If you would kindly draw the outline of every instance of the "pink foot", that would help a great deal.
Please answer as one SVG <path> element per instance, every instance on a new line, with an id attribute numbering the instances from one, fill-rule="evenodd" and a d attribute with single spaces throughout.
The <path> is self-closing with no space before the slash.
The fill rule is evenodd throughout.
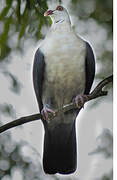
<path id="1" fill-rule="evenodd" d="M 41 113 L 43 117 L 44 120 L 48 120 L 48 114 L 51 113 L 52 113 L 54 117 L 55 115 L 55 111 L 53 111 L 53 110 L 49 108 L 45 105 L 41 111 Z"/>
<path id="2" fill-rule="evenodd" d="M 88 100 L 88 96 L 86 95 L 77 95 L 75 99 L 76 106 L 79 108 L 82 107 L 84 108 L 84 105 L 87 100 Z M 79 105 L 80 103 L 81 105 L 82 106 Z M 85 99 L 86 99 L 86 100 L 85 101 Z"/>

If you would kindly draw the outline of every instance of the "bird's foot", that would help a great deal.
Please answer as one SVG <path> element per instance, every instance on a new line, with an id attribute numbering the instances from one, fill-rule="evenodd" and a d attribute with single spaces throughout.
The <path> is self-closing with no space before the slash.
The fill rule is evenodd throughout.
<path id="1" fill-rule="evenodd" d="M 84 105 L 87 100 L 88 102 L 88 96 L 83 94 L 84 95 L 79 94 L 81 95 L 77 95 L 75 98 L 75 102 L 77 107 L 79 108 L 83 107 L 84 109 Z"/>
<path id="2" fill-rule="evenodd" d="M 54 113 L 56 112 L 46 106 L 45 104 L 43 108 L 41 111 L 42 116 L 44 120 L 48 120 L 49 118 L 49 114 L 50 112 L 53 116 L 57 115 Z"/>

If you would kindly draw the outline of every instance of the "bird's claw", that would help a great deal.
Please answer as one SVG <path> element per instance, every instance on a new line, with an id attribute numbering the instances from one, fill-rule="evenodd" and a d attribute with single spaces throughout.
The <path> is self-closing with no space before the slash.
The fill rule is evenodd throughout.
<path id="1" fill-rule="evenodd" d="M 88 96 L 86 95 L 77 95 L 75 98 L 75 102 L 77 107 L 79 108 L 83 107 L 84 109 L 84 105 L 87 100 L 88 100 Z M 80 104 L 82 105 L 79 105 Z"/>
<path id="2" fill-rule="evenodd" d="M 52 113 L 54 117 L 56 114 L 54 113 L 56 112 L 46 106 L 44 106 L 41 112 L 42 116 L 44 120 L 48 120 L 49 118 L 49 113 Z"/>

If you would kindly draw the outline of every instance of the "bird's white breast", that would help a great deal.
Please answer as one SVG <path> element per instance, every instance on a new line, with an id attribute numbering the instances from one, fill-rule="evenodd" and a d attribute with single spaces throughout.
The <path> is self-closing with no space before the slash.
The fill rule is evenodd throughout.
<path id="1" fill-rule="evenodd" d="M 40 48 L 44 55 L 45 59 L 46 66 L 45 71 L 44 91 L 44 95 L 47 99 L 47 97 L 54 96 L 58 106 L 68 103 L 72 100 L 73 96 L 75 97 L 76 95 L 84 92 L 85 86 L 85 43 L 78 37 L 75 34 L 72 30 L 68 30 L 70 31 L 65 31 L 60 33 L 60 31 L 57 31 L 51 32 L 42 44 Z"/>

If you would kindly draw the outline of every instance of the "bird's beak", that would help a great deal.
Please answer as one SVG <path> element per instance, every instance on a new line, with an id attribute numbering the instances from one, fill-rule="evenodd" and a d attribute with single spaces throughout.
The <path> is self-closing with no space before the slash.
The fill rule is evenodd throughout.
<path id="1" fill-rule="evenodd" d="M 47 10 L 44 14 L 44 16 L 48 16 L 53 14 L 54 10 Z"/>

